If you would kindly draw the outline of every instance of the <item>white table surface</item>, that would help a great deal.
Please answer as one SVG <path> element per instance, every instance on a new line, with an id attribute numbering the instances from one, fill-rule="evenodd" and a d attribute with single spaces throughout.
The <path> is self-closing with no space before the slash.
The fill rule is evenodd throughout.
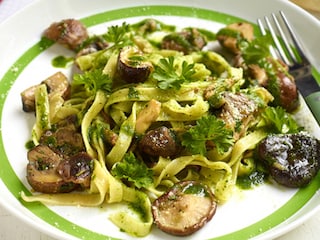
<path id="1" fill-rule="evenodd" d="M 14 216 L 5 209 L 0 205 L 0 240 L 57 240 L 53 238 L 32 228 L 19 219 Z M 320 239 L 320 230 L 319 226 L 320 220 L 320 212 L 318 212 L 305 222 L 301 225 L 295 229 L 281 237 L 277 238 L 277 240 L 299 240 L 303 239 L 308 240 L 316 240 Z M 0 22 L 4 21 L 7 18 L 34 0 L 0 0 Z"/>

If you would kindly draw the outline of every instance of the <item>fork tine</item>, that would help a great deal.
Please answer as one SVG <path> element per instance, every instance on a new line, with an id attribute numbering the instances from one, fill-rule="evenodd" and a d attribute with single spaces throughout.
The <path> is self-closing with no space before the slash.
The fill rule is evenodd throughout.
<path id="1" fill-rule="evenodd" d="M 297 51 L 299 53 L 301 60 L 305 63 L 309 63 L 308 59 L 307 58 L 304 53 L 302 46 L 292 28 L 283 11 L 280 11 L 280 14 L 288 30 L 288 32 L 290 35 Z"/>
<path id="2" fill-rule="evenodd" d="M 264 36 L 267 34 L 263 24 L 261 20 L 262 19 L 257 19 L 257 22 L 260 29 L 261 34 Z M 275 50 L 274 47 L 270 46 L 269 45 L 269 50 L 272 56 L 272 57 L 277 58 L 278 56 L 278 55 Z"/>
<path id="3" fill-rule="evenodd" d="M 270 52 L 273 57 L 276 58 L 280 57 L 284 63 L 291 67 L 294 64 L 300 64 L 299 60 L 301 60 L 303 64 L 309 64 L 308 60 L 304 53 L 303 48 L 287 19 L 283 11 L 279 11 L 281 18 L 281 25 L 277 17 L 273 12 L 272 16 L 273 24 L 271 24 L 269 18 L 265 16 L 264 18 L 267 28 L 270 33 L 274 43 L 275 47 L 270 46 Z M 264 26 L 261 20 L 259 19 L 257 20 L 262 36 L 267 34 Z M 284 44 L 284 46 L 281 44 L 276 34 L 279 33 Z M 295 53 L 291 47 L 292 43 L 296 51 Z M 299 56 L 298 59 L 296 54 L 297 52 Z"/>
<path id="4" fill-rule="evenodd" d="M 279 32 L 288 53 L 291 59 L 294 63 L 296 63 L 298 62 L 296 57 L 291 47 L 290 46 L 289 41 L 280 24 L 275 14 L 272 14 L 272 17 L 276 27 L 277 27 L 278 32 Z M 290 29 L 288 28 L 287 24 L 286 25 L 288 29 L 289 34 L 290 33 Z M 281 15 L 282 17 L 283 19 L 283 15 Z M 284 22 L 286 23 L 285 21 Z M 288 21 L 287 22 L 288 24 Z"/>
<path id="5" fill-rule="evenodd" d="M 282 59 L 287 65 L 291 65 L 291 63 L 287 57 L 286 54 L 283 49 L 282 46 L 279 41 L 275 31 L 270 22 L 268 17 L 266 17 L 264 18 L 269 31 L 275 44 L 279 54 Z"/>

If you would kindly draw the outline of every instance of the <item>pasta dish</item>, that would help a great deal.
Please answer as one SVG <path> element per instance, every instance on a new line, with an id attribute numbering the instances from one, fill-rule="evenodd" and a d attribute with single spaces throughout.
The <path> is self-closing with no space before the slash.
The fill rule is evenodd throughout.
<path id="1" fill-rule="evenodd" d="M 148 235 L 154 222 L 163 231 L 177 235 L 189 235 L 213 217 L 217 205 L 227 202 L 238 185 L 250 187 L 263 182 L 274 173 L 259 158 L 271 159 L 268 147 L 278 144 L 278 135 L 290 139 L 305 137 L 309 147 L 318 148 L 318 141 L 303 132 L 294 119 L 292 114 L 299 106 L 297 89 L 285 65 L 270 57 L 268 46 L 270 40 L 266 37 L 254 37 L 252 25 L 244 23 L 236 23 L 226 27 L 215 33 L 199 28 L 179 28 L 150 18 L 136 23 L 110 26 L 105 34 L 90 36 L 79 21 L 68 19 L 52 25 L 45 31 L 44 36 L 48 41 L 56 41 L 75 52 L 74 62 L 75 70 L 71 79 L 58 72 L 21 93 L 24 111 L 35 112 L 36 119 L 31 134 L 28 153 L 27 178 L 36 195 L 21 194 L 24 201 L 40 201 L 48 204 L 98 207 L 105 204 L 120 203 L 128 206 L 127 210 L 120 210 L 110 215 L 110 220 L 121 229 L 129 234 L 140 237 Z M 168 213 L 160 211 L 164 201 L 176 200 L 181 197 L 184 203 L 193 202 L 205 203 L 206 209 L 197 210 L 201 216 L 183 230 L 165 226 L 162 222 L 168 223 Z M 309 183 L 318 170 L 317 160 L 308 179 L 299 180 L 285 179 L 280 183 L 291 187 L 302 187 Z M 178 212 L 176 205 L 170 203 L 164 208 Z M 192 200 L 187 199 L 186 195 L 192 195 Z M 178 189 L 183 189 L 182 193 L 177 193 Z"/>

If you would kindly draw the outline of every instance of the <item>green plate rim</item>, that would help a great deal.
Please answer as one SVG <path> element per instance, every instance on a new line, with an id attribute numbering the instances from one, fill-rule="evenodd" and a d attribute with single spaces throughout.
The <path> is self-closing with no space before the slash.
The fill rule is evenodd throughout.
<path id="1" fill-rule="evenodd" d="M 72 236 L 82 239 L 117 239 L 87 229 L 73 223 L 62 217 L 54 212 L 42 203 L 27 203 L 21 200 L 20 195 L 21 191 L 31 194 L 18 177 L 11 166 L 4 147 L 2 132 L 0 130 L 0 153 L 2 157 L 0 160 L 0 177 L 13 196 L 26 208 L 35 215 L 55 228 Z M 92 15 L 79 19 L 88 27 L 93 26 L 110 21 L 133 17 L 162 16 L 173 16 L 192 17 L 227 24 L 237 21 L 246 21 L 237 17 L 207 9 L 178 6 L 168 5 L 152 5 L 150 6 L 141 6 L 111 10 Z M 320 179 L 319 175 L 308 187 L 298 190 L 293 197 L 275 212 L 257 222 L 238 231 L 232 232 L 225 235 L 211 238 L 217 240 L 226 240 L 231 238 L 238 239 L 247 239 L 261 234 L 271 229 L 291 217 L 303 207 L 312 197 L 319 188 Z M 5 97 L 0 97 L 0 120 L 2 126 L 3 108 L 8 92 L 18 77 L 33 59 L 53 44 L 42 39 L 21 55 L 5 74 L 0 82 L 0 95 Z M 320 77 L 319 73 L 313 68 L 314 75 L 319 82 Z"/>

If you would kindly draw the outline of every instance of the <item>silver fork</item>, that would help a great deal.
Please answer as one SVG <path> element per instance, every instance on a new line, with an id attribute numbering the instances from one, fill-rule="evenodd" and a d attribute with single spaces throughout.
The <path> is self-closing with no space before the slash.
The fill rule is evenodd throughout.
<path id="1" fill-rule="evenodd" d="M 311 71 L 312 67 L 307 57 L 305 56 L 303 48 L 296 35 L 293 30 L 293 29 L 283 11 L 279 11 L 280 18 L 275 14 L 271 14 L 272 18 L 272 22 L 268 17 L 264 17 L 265 23 L 272 37 L 275 47 L 276 48 L 271 47 L 270 51 L 273 57 L 279 58 L 289 66 L 289 72 L 295 79 L 296 84 L 300 92 L 308 106 L 320 126 L 320 86 L 314 78 Z M 266 30 L 260 18 L 257 21 L 262 35 L 267 35 Z M 279 34 L 283 41 L 283 44 L 281 44 L 278 38 L 277 33 Z M 297 57 L 295 53 L 290 45 L 291 42 L 298 55 Z"/>

